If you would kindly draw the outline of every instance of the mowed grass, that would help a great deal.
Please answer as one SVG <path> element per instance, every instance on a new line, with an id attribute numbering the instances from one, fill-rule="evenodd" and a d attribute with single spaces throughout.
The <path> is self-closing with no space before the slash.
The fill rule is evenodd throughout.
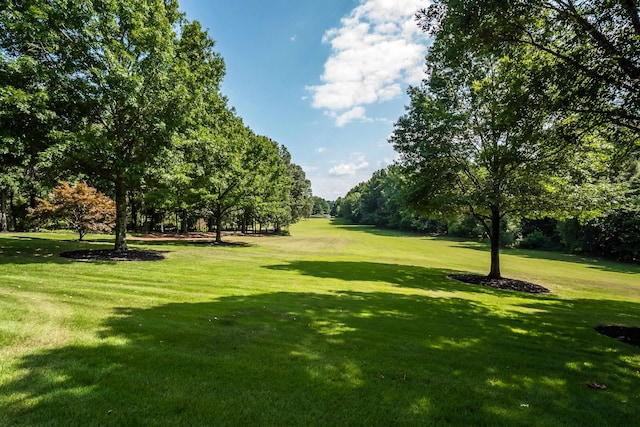
<path id="1" fill-rule="evenodd" d="M 70 249 L 111 247 L 111 237 L 90 235 L 86 243 L 75 242 L 73 233 L 4 234 L 0 239 L 0 425 L 203 425 L 446 425 L 607 426 L 637 425 L 640 419 L 640 349 L 598 334 L 593 328 L 600 324 L 640 326 L 640 267 L 543 252 L 505 251 L 502 258 L 504 275 L 541 284 L 552 290 L 549 295 L 530 295 L 469 285 L 447 279 L 449 272 L 487 273 L 489 257 L 486 247 L 477 243 L 424 237 L 343 224 L 315 218 L 292 226 L 290 237 L 227 237 L 240 245 L 218 246 L 181 242 L 131 241 L 131 248 L 161 250 L 167 259 L 155 262 L 79 262 L 60 258 L 59 252 Z M 607 386 L 604 390 L 590 388 L 587 383 Z"/>

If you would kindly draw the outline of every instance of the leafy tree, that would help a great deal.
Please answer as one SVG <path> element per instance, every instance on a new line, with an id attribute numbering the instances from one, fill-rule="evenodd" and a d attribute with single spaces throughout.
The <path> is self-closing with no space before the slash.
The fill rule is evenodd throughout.
<path id="1" fill-rule="evenodd" d="M 326 200 L 320 197 L 316 196 L 312 196 L 313 205 L 312 214 L 317 215 L 324 215 L 329 214 L 331 209 L 330 207 L 330 203 Z"/>
<path id="2" fill-rule="evenodd" d="M 143 178 L 159 153 L 172 142 L 176 131 L 185 125 L 186 113 L 195 103 L 189 89 L 193 88 L 195 61 L 211 57 L 208 43 L 202 44 L 202 32 L 185 21 L 179 12 L 177 0 L 126 0 L 83 2 L 35 0 L 31 2 L 11 2 L 5 26 L 9 34 L 3 39 L 13 59 L 31 58 L 57 78 L 50 78 L 48 94 L 57 94 L 66 110 L 77 114 L 66 114 L 55 134 L 66 143 L 63 150 L 58 150 L 59 160 L 95 179 L 109 182 L 114 192 L 117 209 L 115 250 L 126 250 L 127 193 L 140 187 Z M 218 68 L 211 78 L 222 76 L 224 67 L 214 54 Z"/>
<path id="3" fill-rule="evenodd" d="M 115 203 L 109 198 L 84 182 L 72 186 L 66 182 L 61 182 L 49 193 L 49 200 L 40 199 L 37 207 L 31 210 L 30 216 L 41 222 L 60 219 L 66 221 L 72 228 L 78 232 L 80 241 L 89 231 L 98 232 L 96 231 L 109 232 L 113 229 L 116 210 Z"/>
<path id="4" fill-rule="evenodd" d="M 311 182 L 307 179 L 304 171 L 301 166 L 293 163 L 289 163 L 289 172 L 291 185 L 289 198 L 292 222 L 295 222 L 302 218 L 305 218 L 311 215 L 313 205 L 312 200 L 312 195 Z"/>
<path id="5" fill-rule="evenodd" d="M 537 66 L 526 62 L 527 50 L 511 50 L 508 55 L 497 58 L 492 55 L 482 55 L 459 46 L 455 59 L 450 60 L 452 39 L 444 29 L 436 39 L 428 58 L 430 77 L 422 87 L 410 89 L 411 102 L 406 115 L 400 118 L 390 140 L 401 156 L 400 162 L 411 184 L 409 202 L 418 212 L 429 215 L 452 216 L 468 212 L 482 224 L 491 242 L 491 268 L 488 277 L 501 278 L 499 253 L 502 221 L 508 215 L 538 217 L 567 214 L 581 209 L 585 213 L 597 209 L 595 202 L 607 195 L 607 187 L 598 183 L 598 159 L 583 152 L 578 155 L 578 148 L 587 146 L 605 158 L 611 146 L 595 135 L 583 136 L 559 129 L 539 103 L 548 95 L 536 79 L 537 74 L 522 72 L 522 62 L 528 67 Z"/>

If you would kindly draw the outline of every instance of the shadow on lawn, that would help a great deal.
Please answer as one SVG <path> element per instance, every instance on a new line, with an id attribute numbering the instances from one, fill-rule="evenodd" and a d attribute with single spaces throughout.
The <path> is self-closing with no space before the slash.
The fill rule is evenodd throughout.
<path id="1" fill-rule="evenodd" d="M 278 271 L 289 271 L 320 278 L 330 278 L 348 281 L 362 281 L 385 282 L 401 287 L 434 290 L 497 293 L 505 292 L 490 288 L 482 287 L 466 284 L 445 277 L 454 272 L 445 270 L 406 265 L 358 261 L 293 261 L 285 264 L 266 266 L 265 268 Z"/>
<path id="2" fill-rule="evenodd" d="M 566 262 L 586 265 L 590 268 L 606 271 L 630 274 L 640 274 L 640 265 L 631 264 L 598 258 L 552 251 L 515 249 L 501 249 L 501 253 L 506 255 L 545 260 Z M 332 224 L 338 228 L 350 231 L 372 234 L 378 236 L 392 237 L 421 238 L 433 238 L 424 234 L 398 231 L 394 230 L 381 229 L 374 226 L 362 225 L 354 225 L 339 219 L 333 219 Z M 440 236 L 435 238 L 439 240 L 448 242 L 457 247 L 466 249 L 470 249 L 487 253 L 487 263 L 489 263 L 490 245 L 488 241 L 471 241 L 467 239 Z"/>
<path id="3" fill-rule="evenodd" d="M 12 236 L 6 237 L 0 236 L 0 265 L 19 265 L 45 263 L 67 264 L 75 262 L 86 261 L 91 263 L 110 264 L 114 264 L 121 261 L 106 259 L 75 259 L 72 257 L 64 257 L 59 254 L 64 252 L 104 250 L 109 250 L 113 249 L 113 242 L 87 239 L 82 241 L 74 240 L 55 240 L 44 238 L 29 236 Z M 133 250 L 138 249 L 135 244 L 128 247 Z M 166 253 L 170 251 L 155 251 L 153 252 Z"/>
<path id="4" fill-rule="evenodd" d="M 599 258 L 553 251 L 532 250 L 522 249 L 501 249 L 501 254 L 534 259 L 540 259 L 584 265 L 590 268 L 609 272 L 613 272 L 629 274 L 640 274 L 640 265 L 638 265 Z M 456 241 L 452 240 L 452 242 L 457 242 L 458 247 L 486 252 L 488 258 L 490 251 L 490 244 L 483 242 Z"/>
<path id="5" fill-rule="evenodd" d="M 55 240 L 30 236 L 4 236 L 0 235 L 0 264 L 20 264 L 43 263 L 52 263 L 65 264 L 73 261 L 60 257 L 59 253 L 68 250 L 98 248 L 96 245 L 91 245 L 86 242 Z M 107 248 L 107 245 L 99 247 L 101 249 Z"/>
<path id="6" fill-rule="evenodd" d="M 640 304 L 608 301 L 525 300 L 527 313 L 494 310 L 470 300 L 381 293 L 339 292 L 333 294 L 279 293 L 223 298 L 213 302 L 169 304 L 145 309 L 120 308 L 106 322 L 96 345 L 70 345 L 25 356 L 16 366 L 20 376 L 0 384 L 0 417 L 10 424 L 125 425 L 589 425 L 632 425 L 640 416 L 640 383 L 635 348 L 607 340 L 595 332 L 584 316 L 604 308 L 611 313 L 640 313 Z M 584 386 L 588 380 L 608 385 L 606 391 L 595 391 Z"/>

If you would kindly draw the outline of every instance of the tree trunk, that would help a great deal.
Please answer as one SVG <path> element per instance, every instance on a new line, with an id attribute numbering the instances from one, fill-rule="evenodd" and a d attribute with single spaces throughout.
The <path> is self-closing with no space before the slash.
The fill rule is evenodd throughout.
<path id="1" fill-rule="evenodd" d="M 8 232 L 7 211 L 7 190 L 3 188 L 0 192 L 0 232 Z"/>
<path id="2" fill-rule="evenodd" d="M 184 234 L 188 233 L 188 218 L 187 211 L 185 210 L 181 212 L 180 223 L 180 234 Z"/>
<path id="3" fill-rule="evenodd" d="M 217 207 L 214 214 L 215 215 L 216 231 L 216 237 L 215 242 L 218 243 L 222 243 L 221 233 L 222 225 L 222 215 L 221 208 Z"/>
<path id="4" fill-rule="evenodd" d="M 128 249 L 126 239 L 127 213 L 126 193 L 126 187 L 124 181 L 121 179 L 117 179 L 115 185 L 116 220 L 115 229 L 115 242 L 114 251 L 127 251 Z"/>
<path id="5" fill-rule="evenodd" d="M 500 212 L 496 209 L 492 207 L 491 230 L 490 236 L 491 248 L 491 268 L 488 277 L 497 279 L 501 278 L 500 263 L 499 253 L 500 251 L 500 219 L 501 221 Z"/>

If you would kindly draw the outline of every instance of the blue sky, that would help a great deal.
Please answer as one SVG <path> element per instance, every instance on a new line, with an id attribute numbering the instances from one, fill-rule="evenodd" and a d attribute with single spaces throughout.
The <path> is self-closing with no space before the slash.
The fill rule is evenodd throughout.
<path id="1" fill-rule="evenodd" d="M 396 155 L 387 140 L 393 129 L 393 123 L 401 116 L 408 101 L 406 90 L 410 84 L 418 84 L 424 75 L 424 58 L 428 41 L 412 17 L 417 10 L 428 5 L 427 0 L 194 0 L 180 0 L 181 8 L 190 20 L 199 20 L 216 42 L 216 50 L 223 56 L 227 68 L 222 90 L 245 123 L 256 133 L 267 136 L 288 148 L 292 155 L 292 161 L 302 166 L 311 182 L 314 195 L 333 200 L 343 195 L 356 184 L 369 179 L 374 171 L 383 168 L 394 160 Z"/>

